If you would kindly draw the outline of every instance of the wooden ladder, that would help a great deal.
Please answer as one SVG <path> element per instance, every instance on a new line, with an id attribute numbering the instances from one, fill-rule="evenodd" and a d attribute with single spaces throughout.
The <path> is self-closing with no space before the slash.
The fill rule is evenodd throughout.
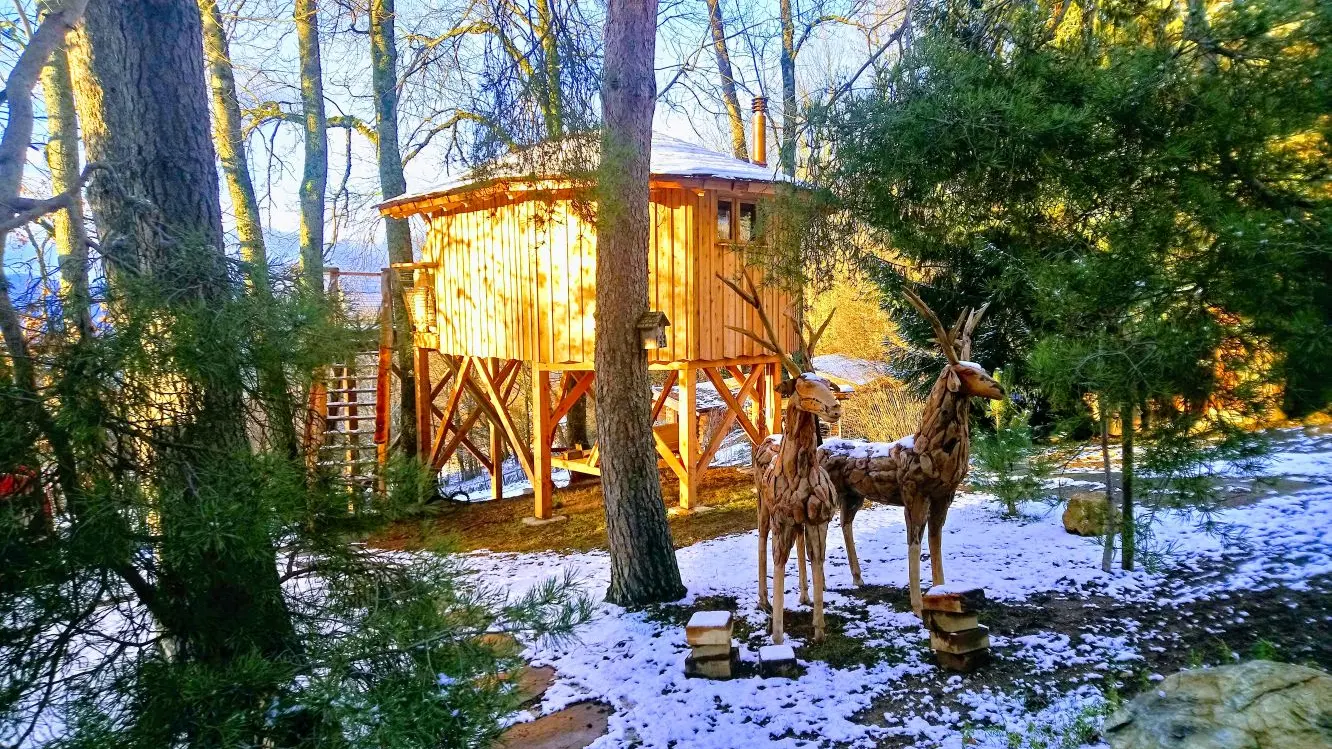
<path id="1" fill-rule="evenodd" d="M 323 440 L 319 448 L 318 465 L 351 487 L 372 490 L 382 489 L 383 476 L 380 468 L 382 442 L 376 439 L 377 413 L 380 400 L 380 351 L 358 352 L 350 362 L 334 364 L 328 368 L 326 379 Z"/>

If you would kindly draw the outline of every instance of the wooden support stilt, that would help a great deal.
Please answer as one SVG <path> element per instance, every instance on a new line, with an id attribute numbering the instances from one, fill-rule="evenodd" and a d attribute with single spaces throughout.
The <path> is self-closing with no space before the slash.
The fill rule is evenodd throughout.
<path id="1" fill-rule="evenodd" d="M 503 498 L 503 444 L 501 428 L 492 420 L 489 427 L 491 468 L 491 498 L 497 500 Z"/>
<path id="2" fill-rule="evenodd" d="M 697 500 L 697 490 L 696 481 L 698 472 L 695 468 L 699 450 L 698 439 L 698 415 L 696 405 L 696 369 L 686 368 L 680 372 L 678 383 L 679 389 L 678 403 L 679 447 L 681 461 L 685 470 L 679 478 L 679 501 L 680 507 L 687 510 L 693 508 Z"/>
<path id="3" fill-rule="evenodd" d="M 431 385 L 430 372 L 429 349 L 415 348 L 415 371 L 417 435 L 417 457 L 424 460 L 430 455 L 432 444 L 432 416 L 434 392 Z"/>
<path id="4" fill-rule="evenodd" d="M 532 413 L 533 417 L 532 474 L 534 497 L 534 516 L 545 521 L 553 516 L 553 482 L 551 476 L 552 463 L 551 444 L 553 426 L 550 422 L 552 407 L 548 373 L 537 366 L 533 366 L 532 377 Z"/>
<path id="5" fill-rule="evenodd" d="M 768 434 L 777 434 L 781 432 L 781 400 L 777 390 L 781 375 L 780 364 L 775 362 L 764 365 L 766 370 L 764 377 L 764 407 Z"/>

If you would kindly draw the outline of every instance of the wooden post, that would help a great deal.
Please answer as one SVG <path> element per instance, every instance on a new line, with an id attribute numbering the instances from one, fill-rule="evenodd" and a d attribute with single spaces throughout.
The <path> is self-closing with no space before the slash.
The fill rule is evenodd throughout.
<path id="1" fill-rule="evenodd" d="M 764 419 L 764 411 L 763 404 L 765 391 L 764 386 L 764 374 L 760 374 L 759 379 L 755 384 L 752 398 L 748 405 L 749 418 L 761 437 L 766 437 L 768 433 L 767 426 Z M 742 376 L 737 378 L 742 387 L 745 380 Z M 753 365 L 753 368 L 761 369 L 761 365 Z"/>
<path id="2" fill-rule="evenodd" d="M 491 462 L 491 491 L 492 499 L 498 500 L 503 498 L 503 439 L 501 426 L 493 419 L 489 423 L 489 455 Z M 497 375 L 500 371 L 500 363 L 498 359 L 491 359 L 491 371 Z M 495 408 L 507 408 L 507 403 L 498 403 Z M 501 390 L 500 397 L 505 397 Z"/>
<path id="3" fill-rule="evenodd" d="M 775 362 L 764 365 L 766 369 L 763 395 L 768 434 L 778 434 L 782 432 L 781 399 L 777 392 L 777 388 L 781 375 L 781 365 Z"/>
<path id="4" fill-rule="evenodd" d="M 429 349 L 417 347 L 415 351 L 415 369 L 417 437 L 418 446 L 417 455 L 424 462 L 429 460 L 432 448 L 432 390 L 430 372 Z"/>
<path id="5" fill-rule="evenodd" d="M 699 456 L 698 433 L 698 416 L 696 404 L 696 370 L 686 364 L 680 375 L 678 382 L 679 393 L 678 402 L 679 448 L 681 461 L 685 470 L 679 481 L 679 501 L 680 507 L 687 510 L 693 508 L 697 500 L 695 482 L 696 476 L 707 468 L 695 465 Z"/>
<path id="6" fill-rule="evenodd" d="M 534 362 L 532 376 L 533 397 L 533 474 L 534 510 L 535 517 L 543 520 L 553 517 L 553 481 L 551 477 L 552 464 L 551 444 L 554 430 L 551 421 L 552 406 L 548 372 Z"/>
<path id="7" fill-rule="evenodd" d="M 499 426 L 492 421 L 489 428 L 490 441 L 491 475 L 491 491 L 492 499 L 503 499 L 503 469 L 502 464 L 504 459 L 502 434 Z"/>

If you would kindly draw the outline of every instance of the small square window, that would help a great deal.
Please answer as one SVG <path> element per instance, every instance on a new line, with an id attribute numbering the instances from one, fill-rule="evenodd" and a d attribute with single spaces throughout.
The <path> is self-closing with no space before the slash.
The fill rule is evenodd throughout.
<path id="1" fill-rule="evenodd" d="M 756 204 L 751 203 L 740 203 L 738 227 L 739 242 L 752 242 L 758 238 L 759 232 Z"/>
<path id="2" fill-rule="evenodd" d="M 716 239 L 719 241 L 730 241 L 732 238 L 732 227 L 731 223 L 732 215 L 732 203 L 729 201 L 721 201 L 719 200 L 717 204 L 717 214 Z"/>

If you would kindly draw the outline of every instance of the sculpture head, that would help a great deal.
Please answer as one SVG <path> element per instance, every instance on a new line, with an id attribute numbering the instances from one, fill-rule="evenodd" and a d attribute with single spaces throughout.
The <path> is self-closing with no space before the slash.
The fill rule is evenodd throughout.
<path id="1" fill-rule="evenodd" d="M 792 403 L 798 410 L 812 414 L 829 422 L 837 422 L 841 415 L 841 405 L 836 396 L 840 388 L 828 380 L 814 373 L 802 373 L 800 376 L 786 380 L 777 387 L 778 393 L 784 397 L 792 399 Z"/>
<path id="2" fill-rule="evenodd" d="M 904 293 L 908 300 L 931 325 L 935 333 L 935 339 L 948 361 L 939 378 L 946 381 L 949 392 L 960 393 L 967 397 L 979 397 L 1002 401 L 1006 396 L 1004 388 L 980 366 L 968 360 L 971 353 L 973 332 L 988 308 L 988 303 L 977 309 L 965 309 L 951 329 L 946 329 L 936 315 L 912 289 L 905 288 Z"/>
<path id="3" fill-rule="evenodd" d="M 950 377 L 949 389 L 954 392 L 959 392 L 968 397 L 977 397 L 995 400 L 1002 400 L 1007 397 L 1003 386 L 981 367 L 971 362 L 962 361 L 957 364 L 948 364 L 944 372 Z"/>

